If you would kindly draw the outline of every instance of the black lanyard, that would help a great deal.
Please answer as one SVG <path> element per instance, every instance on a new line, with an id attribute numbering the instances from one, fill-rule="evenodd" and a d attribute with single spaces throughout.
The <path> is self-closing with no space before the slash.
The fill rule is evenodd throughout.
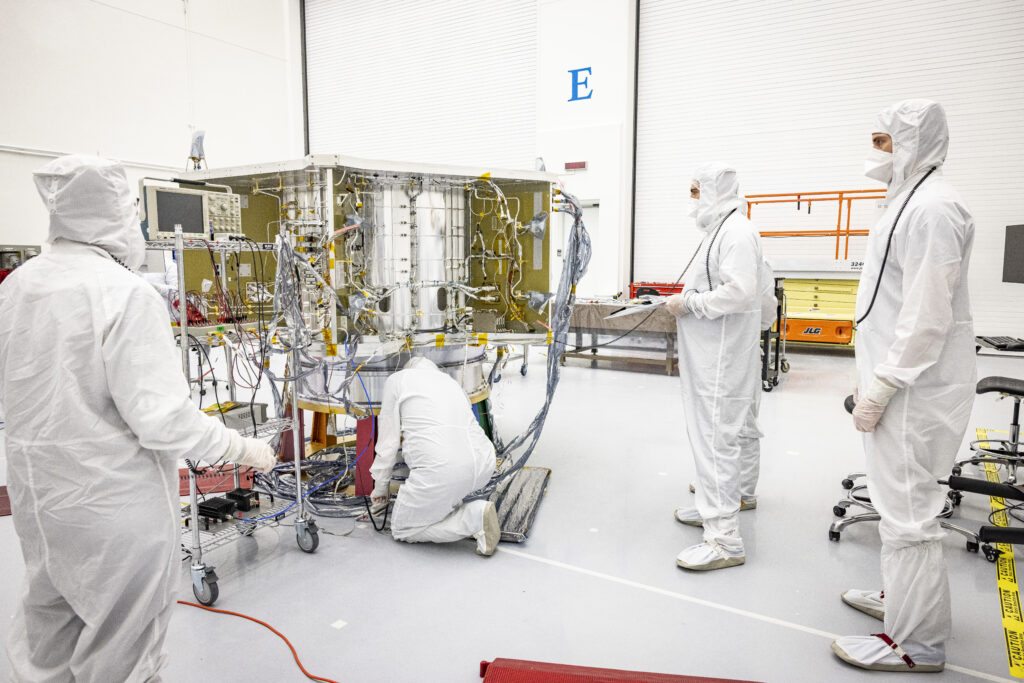
<path id="1" fill-rule="evenodd" d="M 706 256 L 706 273 L 708 281 L 709 291 L 713 291 L 713 286 L 710 273 L 710 253 L 713 246 L 714 242 L 726 221 L 737 210 L 734 207 L 721 221 L 712 236 Z"/>
<path id="2" fill-rule="evenodd" d="M 898 224 L 900 218 L 911 198 L 921 185 L 938 167 L 934 166 L 917 182 L 903 203 L 894 221 L 888 236 L 882 263 L 868 308 L 864 315 L 856 320 L 856 325 L 861 324 L 868 316 L 873 308 L 881 283 L 895 230 Z"/>

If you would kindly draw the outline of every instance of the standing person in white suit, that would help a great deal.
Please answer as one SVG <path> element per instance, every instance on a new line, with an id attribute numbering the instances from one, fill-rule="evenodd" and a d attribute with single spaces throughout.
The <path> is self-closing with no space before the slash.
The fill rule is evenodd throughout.
<path id="1" fill-rule="evenodd" d="M 867 175 L 888 185 L 888 208 L 870 234 L 857 300 L 856 357 L 860 384 L 852 420 L 863 436 L 870 498 L 880 516 L 882 591 L 851 590 L 842 595 L 845 603 L 885 621 L 882 635 L 841 637 L 831 649 L 846 662 L 865 669 L 892 671 L 942 671 L 945 661 L 945 643 L 951 632 L 950 592 L 941 544 L 943 532 L 936 518 L 944 507 L 945 495 L 937 480 L 949 474 L 969 421 L 977 380 L 973 326 L 967 282 L 975 221 L 961 198 L 941 174 L 949 139 L 945 113 L 940 104 L 926 100 L 906 100 L 879 113 L 872 137 L 874 149 L 866 165 Z"/>
<path id="2" fill-rule="evenodd" d="M 759 382 L 754 388 L 753 400 L 739 435 L 741 467 L 740 484 L 740 511 L 751 511 L 757 508 L 756 488 L 759 480 L 760 464 L 760 442 L 764 435 L 759 426 L 759 412 L 762 390 Z M 771 329 L 778 317 L 774 273 L 769 263 L 765 260 L 763 267 L 759 269 L 761 312 L 760 328 L 762 333 Z M 674 515 L 677 521 L 692 526 L 703 526 L 703 521 L 695 506 L 676 508 Z M 691 493 L 696 493 L 696 484 L 691 482 L 689 489 Z M 762 361 L 759 351 L 758 362 Z"/>
<path id="3" fill-rule="evenodd" d="M 13 519 L 25 560 L 26 575 L 22 598 L 11 625 L 8 649 L 14 680 L 20 683 L 65 682 L 90 683 L 158 681 L 165 657 L 161 651 L 174 601 L 175 582 L 181 565 L 177 460 L 186 457 L 211 463 L 226 460 L 268 471 L 277 461 L 268 444 L 243 437 L 200 411 L 191 401 L 161 297 L 135 272 L 143 261 L 145 249 L 131 187 L 120 163 L 74 154 L 53 160 L 33 175 L 48 210 L 50 250 L 16 270 L 0 290 L 0 403 L 7 408 L 4 436 Z"/>
<path id="4" fill-rule="evenodd" d="M 696 169 L 691 189 L 692 214 L 704 237 L 688 272 L 684 291 L 669 298 L 665 307 L 677 317 L 679 363 L 685 418 L 697 476 L 695 509 L 675 511 L 677 520 L 703 524 L 705 541 L 680 552 L 676 565 L 689 570 L 712 570 L 744 564 L 745 554 L 737 517 L 740 507 L 743 444 L 761 434 L 756 428 L 754 401 L 760 386 L 759 336 L 763 306 L 763 284 L 771 277 L 763 258 L 759 234 L 744 214 L 745 206 L 734 169 L 718 164 L 708 164 Z M 755 431 L 748 429 L 752 420 Z"/>
<path id="5" fill-rule="evenodd" d="M 495 449 L 474 416 L 468 397 L 460 384 L 443 372 L 427 358 L 415 357 L 407 362 L 405 368 L 389 377 L 384 387 L 379 420 L 375 459 L 370 471 L 375 483 L 371 499 L 375 505 L 388 501 L 391 476 L 400 446 L 410 473 L 397 494 L 391 527 L 393 537 L 400 541 L 446 543 L 469 537 L 477 539 L 477 553 L 486 556 L 493 554 L 500 539 L 500 527 L 494 503 L 482 500 L 463 503 L 465 497 L 488 482 L 496 467 Z"/>

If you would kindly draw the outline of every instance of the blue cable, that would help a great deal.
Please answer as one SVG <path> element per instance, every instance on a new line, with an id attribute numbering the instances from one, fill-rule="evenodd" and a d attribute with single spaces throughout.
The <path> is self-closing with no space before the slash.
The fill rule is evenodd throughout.
<path id="1" fill-rule="evenodd" d="M 375 433 L 375 423 L 372 422 L 370 440 L 356 459 L 349 464 L 343 471 L 331 478 L 323 482 L 307 492 L 302 497 L 303 500 L 319 489 L 345 474 L 362 458 L 369 446 L 373 441 Z M 285 508 L 273 514 L 254 519 L 250 519 L 240 518 L 239 521 L 248 522 L 256 522 L 278 518 L 298 503 L 297 499 Z M 357 370 L 355 374 L 359 380 L 370 407 L 369 410 L 372 418 L 372 403 L 365 385 Z M 349 363 L 355 372 L 355 368 L 348 350 L 347 340 L 345 342 L 346 355 L 349 356 Z M 301 484 L 301 481 L 297 481 L 297 491 Z"/>

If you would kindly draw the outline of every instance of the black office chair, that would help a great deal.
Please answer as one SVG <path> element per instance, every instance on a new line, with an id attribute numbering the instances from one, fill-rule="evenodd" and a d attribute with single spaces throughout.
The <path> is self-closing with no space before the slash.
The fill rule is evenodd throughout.
<path id="1" fill-rule="evenodd" d="M 997 376 L 991 376 L 978 381 L 976 394 L 999 393 L 1001 399 L 1008 398 L 1013 400 L 1012 416 L 1007 439 L 978 439 L 971 442 L 972 455 L 956 463 L 952 471 L 953 476 L 961 476 L 963 466 L 967 464 L 978 465 L 990 463 L 1007 468 L 1005 483 L 1016 484 L 1019 469 L 1024 463 L 1024 451 L 1021 447 L 1020 438 L 1020 412 L 1021 402 L 1024 397 L 1024 380 Z M 958 491 L 950 491 L 950 497 L 955 506 L 959 504 L 963 495 Z"/>

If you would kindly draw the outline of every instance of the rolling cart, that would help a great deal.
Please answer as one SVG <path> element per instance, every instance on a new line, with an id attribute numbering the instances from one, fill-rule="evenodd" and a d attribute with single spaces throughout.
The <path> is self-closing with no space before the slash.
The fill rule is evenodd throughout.
<path id="1" fill-rule="evenodd" d="M 239 433 L 243 436 L 258 438 L 271 438 L 287 430 L 291 431 L 293 441 L 294 465 L 298 493 L 295 501 L 270 499 L 270 507 L 253 513 L 253 517 L 236 520 L 231 518 L 200 527 L 199 492 L 196 467 L 188 461 L 189 504 L 183 508 L 183 553 L 191 559 L 190 571 L 195 597 L 200 604 L 211 605 L 219 598 L 218 578 L 214 566 L 205 564 L 202 553 L 251 535 L 257 528 L 276 523 L 289 516 L 295 516 L 296 543 L 303 552 L 313 553 L 319 545 L 318 528 L 301 495 L 301 471 L 304 442 L 298 408 L 294 407 L 291 417 L 278 418 Z M 228 253 L 241 250 L 244 246 L 241 242 L 208 242 L 204 240 L 185 239 L 180 226 L 176 226 L 173 246 L 167 242 L 148 242 L 146 248 L 175 251 L 177 268 L 180 309 L 178 330 L 183 372 L 188 383 L 191 379 L 188 355 L 190 344 L 184 261 L 185 248 L 220 252 L 222 287 L 227 290 L 226 258 Z M 236 400 L 236 389 L 233 373 L 229 371 L 227 382 L 231 399 Z M 230 369 L 234 361 L 232 348 L 225 343 L 226 360 Z M 291 354 L 292 367 L 300 367 L 297 347 Z M 241 484 L 239 469 L 235 467 L 232 475 L 237 490 Z M 273 244 L 260 244 L 260 251 L 273 251 Z"/>
<path id="2" fill-rule="evenodd" d="M 786 329 L 785 296 L 783 284 L 785 278 L 776 277 L 775 282 L 775 294 L 777 301 L 776 322 L 773 328 L 763 331 L 761 336 L 762 384 L 763 391 L 770 392 L 780 383 L 780 373 L 787 373 L 790 367 L 786 354 Z"/>

